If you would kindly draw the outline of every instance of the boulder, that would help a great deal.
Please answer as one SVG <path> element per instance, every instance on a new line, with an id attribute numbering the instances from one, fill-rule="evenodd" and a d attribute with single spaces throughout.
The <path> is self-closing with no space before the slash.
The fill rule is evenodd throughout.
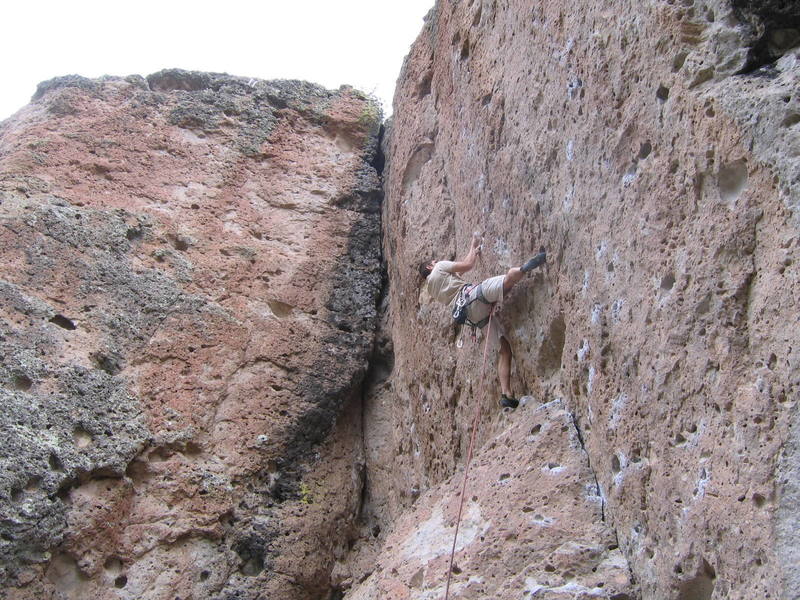
<path id="1" fill-rule="evenodd" d="M 299 81 L 263 81 L 218 74 L 168 70 L 147 77 L 60 78 L 41 84 L 31 104 L 0 125 L 0 252 L 3 264 L 0 316 L 2 431 L 0 470 L 0 580 L 9 598 L 176 598 L 261 598 L 263 594 L 302 599 L 327 595 L 331 566 L 352 539 L 364 479 L 360 388 L 371 351 L 381 279 L 379 229 L 381 192 L 376 168 L 381 113 L 372 101 L 350 87 L 332 91 Z"/>

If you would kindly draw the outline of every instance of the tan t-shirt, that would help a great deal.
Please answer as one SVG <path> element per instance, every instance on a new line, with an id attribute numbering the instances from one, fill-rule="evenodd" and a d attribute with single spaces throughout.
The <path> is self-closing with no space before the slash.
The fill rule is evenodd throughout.
<path id="1" fill-rule="evenodd" d="M 437 261 L 433 269 L 426 281 L 428 293 L 434 300 L 448 305 L 451 304 L 460 290 L 467 283 L 456 273 L 452 273 L 447 271 L 457 264 L 452 261 Z"/>

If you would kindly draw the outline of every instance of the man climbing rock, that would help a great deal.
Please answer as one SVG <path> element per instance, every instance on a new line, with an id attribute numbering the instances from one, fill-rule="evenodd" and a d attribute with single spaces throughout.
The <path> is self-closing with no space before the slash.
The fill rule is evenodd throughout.
<path id="1" fill-rule="evenodd" d="M 489 315 L 497 302 L 501 302 L 504 296 L 529 272 L 543 264 L 547 258 L 543 248 L 540 252 L 521 266 L 509 269 L 506 274 L 488 278 L 476 285 L 465 282 L 460 275 L 473 269 L 480 253 L 481 237 L 475 233 L 468 253 L 459 261 L 430 260 L 419 265 L 419 273 L 424 277 L 428 292 L 433 299 L 455 309 L 459 306 L 466 306 L 466 323 L 478 328 L 483 329 L 489 322 Z M 488 342 L 494 344 L 499 343 L 499 353 L 497 369 L 501 387 L 500 407 L 514 409 L 520 404 L 511 392 L 510 381 L 512 354 L 510 345 L 497 320 L 492 320 Z"/>

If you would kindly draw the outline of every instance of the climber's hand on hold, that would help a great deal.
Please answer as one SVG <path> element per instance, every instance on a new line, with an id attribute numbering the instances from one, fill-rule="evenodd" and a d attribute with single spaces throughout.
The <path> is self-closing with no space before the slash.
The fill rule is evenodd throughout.
<path id="1" fill-rule="evenodd" d="M 472 240 L 469 250 L 465 256 L 451 267 L 450 272 L 457 273 L 464 273 L 470 271 L 475 265 L 480 252 L 481 238 L 479 234 L 473 234 Z"/>
<path id="2" fill-rule="evenodd" d="M 472 238 L 471 249 L 475 251 L 479 256 L 481 252 L 483 237 L 479 232 L 474 232 Z"/>

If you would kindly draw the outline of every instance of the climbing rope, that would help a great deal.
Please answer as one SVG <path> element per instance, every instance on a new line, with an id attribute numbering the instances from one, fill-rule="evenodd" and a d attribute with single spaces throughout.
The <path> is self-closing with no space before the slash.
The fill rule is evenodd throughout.
<path id="1" fill-rule="evenodd" d="M 462 516 L 465 495 L 468 476 L 478 424 L 481 412 L 481 407 L 485 380 L 484 376 L 490 336 L 494 311 L 494 306 L 489 314 L 489 320 L 487 328 L 487 333 L 484 345 L 483 359 L 482 363 L 479 388 L 478 400 L 470 439 L 465 467 L 454 536 L 450 557 L 447 579 L 445 600 L 449 600 L 449 593 L 455 553 L 459 528 Z"/>

